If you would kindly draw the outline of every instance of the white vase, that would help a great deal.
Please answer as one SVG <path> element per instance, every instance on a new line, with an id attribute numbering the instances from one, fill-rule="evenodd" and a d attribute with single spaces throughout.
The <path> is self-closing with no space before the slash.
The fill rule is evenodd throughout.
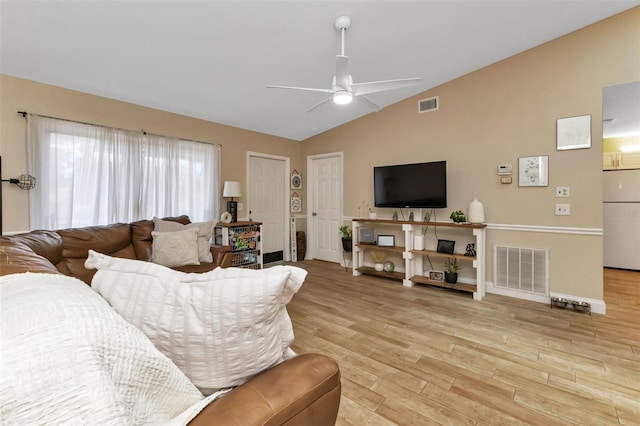
<path id="1" fill-rule="evenodd" d="M 485 221 L 484 208 L 482 203 L 477 200 L 475 197 L 469 205 L 468 210 L 467 220 L 471 223 L 482 223 Z"/>
<path id="2" fill-rule="evenodd" d="M 424 250 L 424 236 L 420 235 L 416 235 L 415 237 L 414 235 L 414 250 Z"/>
<path id="3" fill-rule="evenodd" d="M 375 263 L 374 265 L 374 269 L 379 272 L 382 272 L 384 269 L 384 264 L 382 263 Z"/>

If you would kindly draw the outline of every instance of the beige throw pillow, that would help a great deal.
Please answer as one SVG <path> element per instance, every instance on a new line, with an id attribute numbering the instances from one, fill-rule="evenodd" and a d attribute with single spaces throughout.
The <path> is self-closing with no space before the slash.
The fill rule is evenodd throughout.
<path id="1" fill-rule="evenodd" d="M 151 261 L 160 265 L 170 267 L 174 267 L 186 265 L 199 265 L 198 246 L 198 228 L 190 228 L 181 231 L 173 232 L 160 232 L 152 231 L 152 250 Z"/>
<path id="2" fill-rule="evenodd" d="M 185 225 L 177 222 L 163 220 L 156 217 L 153 218 L 154 226 L 154 230 L 157 232 L 173 232 L 191 228 L 198 228 L 198 260 L 202 263 L 209 263 L 213 262 L 213 257 L 210 250 L 210 241 L 212 237 L 214 226 L 213 221 L 207 222 L 193 223 Z"/>
<path id="3" fill-rule="evenodd" d="M 290 347 L 294 339 L 293 328 L 286 306 L 303 284 L 307 272 L 301 268 L 285 265 L 259 270 L 236 268 L 218 268 L 207 273 L 187 274 L 147 262 L 111 257 L 90 250 L 85 267 L 98 269 L 90 286 L 105 298 L 118 313 L 145 333 L 158 349 L 172 360 L 205 395 L 217 389 L 240 385 L 259 373 L 295 355 Z"/>

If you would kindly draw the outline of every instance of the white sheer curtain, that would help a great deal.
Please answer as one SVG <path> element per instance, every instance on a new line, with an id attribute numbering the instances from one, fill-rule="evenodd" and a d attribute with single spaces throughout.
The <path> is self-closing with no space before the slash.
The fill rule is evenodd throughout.
<path id="1" fill-rule="evenodd" d="M 38 185 L 30 193 L 30 229 L 57 229 L 114 223 L 186 214 L 194 221 L 213 220 L 219 216 L 220 182 L 220 146 L 68 121 L 28 114 L 28 156 L 30 173 L 38 178 Z"/>

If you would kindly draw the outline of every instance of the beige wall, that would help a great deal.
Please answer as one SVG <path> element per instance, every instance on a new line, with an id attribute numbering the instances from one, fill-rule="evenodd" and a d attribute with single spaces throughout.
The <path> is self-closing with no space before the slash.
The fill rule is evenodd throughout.
<path id="1" fill-rule="evenodd" d="M 448 168 L 448 208 L 438 211 L 438 219 L 447 220 L 451 210 L 466 210 L 474 196 L 484 203 L 487 223 L 512 225 L 516 228 L 537 229 L 550 232 L 533 232 L 488 230 L 488 281 L 493 280 L 492 245 L 499 244 L 550 249 L 550 286 L 552 292 L 602 300 L 602 237 L 596 232 L 602 228 L 602 92 L 604 86 L 640 79 L 640 6 L 631 10 L 467 75 L 304 142 L 305 155 L 343 150 L 345 162 L 344 216 L 357 216 L 357 207 L 363 199 L 372 202 L 373 194 L 372 166 L 412 162 L 446 160 Z M 592 115 L 592 149 L 556 151 L 556 119 L 580 115 Z M 549 155 L 549 187 L 519 188 L 517 182 L 518 157 Z M 440 110 L 421 114 L 417 113 L 417 101 L 432 96 L 439 96 Z M 514 169 L 514 183 L 506 186 L 499 183 L 497 165 L 510 162 Z M 570 202 L 572 216 L 555 216 L 554 205 L 558 202 Z M 570 186 L 570 199 L 555 199 L 555 186 Z M 393 209 L 378 209 L 378 216 L 390 218 Z M 579 229 L 571 233 L 554 233 L 566 227 Z"/>
<path id="2" fill-rule="evenodd" d="M 302 170 L 306 162 L 301 155 L 300 142 L 249 131 L 131 104 L 4 75 L 0 75 L 0 154 L 2 158 L 2 178 L 14 177 L 27 172 L 26 149 L 26 120 L 16 112 L 21 111 L 124 129 L 143 130 L 155 134 L 175 136 L 185 139 L 222 144 L 222 180 L 236 180 L 241 182 L 246 193 L 245 166 L 247 151 L 270 154 L 291 158 L 291 169 Z M 28 193 L 13 185 L 3 184 L 3 232 L 28 231 Z M 245 217 L 249 214 L 245 211 L 239 211 L 239 217 Z"/>

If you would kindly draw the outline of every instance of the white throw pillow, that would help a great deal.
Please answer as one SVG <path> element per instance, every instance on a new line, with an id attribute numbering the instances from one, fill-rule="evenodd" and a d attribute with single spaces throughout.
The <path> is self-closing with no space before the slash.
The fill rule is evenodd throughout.
<path id="1" fill-rule="evenodd" d="M 261 270 L 233 268 L 219 268 L 203 274 L 188 274 L 162 267 L 152 263 L 110 257 L 90 250 L 85 267 L 99 269 L 92 281 L 92 287 L 112 305 L 117 312 L 144 332 L 162 353 L 168 356 L 192 381 L 205 395 L 216 389 L 240 385 L 259 373 L 295 355 L 289 347 L 294 339 L 293 329 L 286 307 L 303 283 L 307 273 L 304 269 L 291 266 L 277 266 Z"/>
<path id="2" fill-rule="evenodd" d="M 190 228 L 182 231 L 172 232 L 160 232 L 152 231 L 152 252 L 151 261 L 163 266 L 172 267 L 187 265 L 199 265 L 198 246 L 197 242 L 198 238 L 198 228 Z"/>
<path id="3" fill-rule="evenodd" d="M 0 277 L 0 333 L 2 340 L 0 347 L 0 424 L 23 425 L 163 425 L 193 407 L 200 407 L 203 396 L 183 373 L 164 355 L 160 353 L 143 333 L 116 313 L 108 303 L 80 280 L 63 275 L 25 272 Z"/>
<path id="4" fill-rule="evenodd" d="M 209 263 L 213 262 L 213 257 L 211 251 L 210 240 L 211 240 L 214 228 L 214 224 L 212 221 L 208 222 L 193 223 L 185 225 L 174 221 L 168 221 L 153 217 L 154 229 L 157 232 L 173 232 L 191 228 L 198 228 L 198 250 L 199 262 L 204 263 Z"/>

